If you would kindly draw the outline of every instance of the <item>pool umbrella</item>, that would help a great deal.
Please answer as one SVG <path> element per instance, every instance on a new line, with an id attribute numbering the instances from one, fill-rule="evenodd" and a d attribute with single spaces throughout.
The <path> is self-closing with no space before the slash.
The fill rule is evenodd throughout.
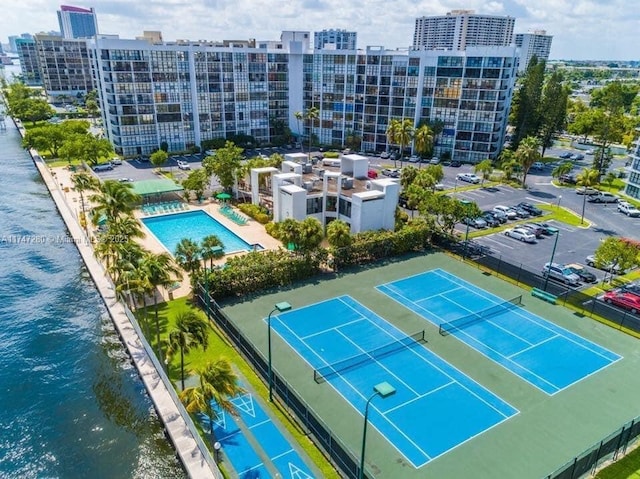
<path id="1" fill-rule="evenodd" d="M 216 195 L 216 198 L 223 201 L 229 200 L 231 197 L 231 195 L 223 192 Z"/>

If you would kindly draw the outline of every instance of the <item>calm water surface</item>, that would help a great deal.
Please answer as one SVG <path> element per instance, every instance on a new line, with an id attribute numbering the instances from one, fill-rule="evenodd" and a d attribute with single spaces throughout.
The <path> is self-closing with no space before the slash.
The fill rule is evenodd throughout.
<path id="1" fill-rule="evenodd" d="M 186 477 L 164 433 L 142 384 L 128 359 L 96 290 L 87 275 L 75 246 L 60 240 L 65 236 L 65 227 L 28 154 L 21 149 L 19 136 L 11 121 L 6 119 L 7 130 L 0 133 L 0 478 L 179 478 Z"/>

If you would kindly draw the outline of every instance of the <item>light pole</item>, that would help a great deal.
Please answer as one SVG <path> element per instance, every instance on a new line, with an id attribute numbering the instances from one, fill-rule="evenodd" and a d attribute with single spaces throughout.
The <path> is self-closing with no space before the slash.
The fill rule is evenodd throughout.
<path id="1" fill-rule="evenodd" d="M 559 195 L 558 197 L 557 206 L 556 204 L 556 209 L 559 209 L 560 204 L 562 197 L 562 195 Z"/>
<path id="2" fill-rule="evenodd" d="M 269 313 L 268 318 L 268 377 L 269 397 L 269 401 L 272 402 L 273 379 L 272 374 L 272 362 L 271 339 L 271 317 L 273 313 L 278 312 L 283 312 L 291 310 L 292 306 L 287 302 L 280 302 L 274 305 L 274 309 Z"/>
<path id="3" fill-rule="evenodd" d="M 555 235 L 555 240 L 551 255 L 550 261 L 549 264 L 549 269 L 547 270 L 543 289 L 545 292 L 548 284 L 550 274 L 550 270 L 555 254 L 560 232 L 558 230 Z"/>
<path id="4" fill-rule="evenodd" d="M 374 393 L 369 398 L 366 403 L 364 415 L 364 424 L 362 440 L 361 460 L 360 465 L 358 479 L 364 479 L 365 450 L 366 446 L 366 438 L 368 419 L 368 412 L 371 401 L 378 395 L 384 399 L 396 393 L 396 389 L 386 381 L 373 386 Z"/>
<path id="5" fill-rule="evenodd" d="M 585 192 L 583 195 L 583 202 L 581 218 L 581 225 L 583 224 L 584 220 L 585 211 L 587 195 L 586 193 L 586 189 L 585 188 Z"/>
<path id="6" fill-rule="evenodd" d="M 466 225 L 465 240 L 464 244 L 463 255 L 463 260 L 465 259 L 467 255 L 468 245 L 468 241 L 470 222 L 470 218 L 468 213 L 466 219 L 465 217 Z M 471 202 L 467 200 L 461 200 L 461 203 L 464 205 L 468 212 L 469 206 L 471 205 Z"/>

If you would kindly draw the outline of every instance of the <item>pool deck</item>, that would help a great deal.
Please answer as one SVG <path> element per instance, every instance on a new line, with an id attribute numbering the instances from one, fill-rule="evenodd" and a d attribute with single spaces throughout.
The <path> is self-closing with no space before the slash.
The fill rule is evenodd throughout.
<path id="1" fill-rule="evenodd" d="M 193 428 L 188 426 L 169 390 L 169 386 L 162 380 L 154 364 L 127 315 L 122 303 L 117 299 L 114 288 L 103 268 L 94 255 L 93 249 L 78 221 L 80 208 L 79 195 L 71 189 L 71 172 L 63 168 L 49 169 L 34 149 L 31 152 L 34 162 L 57 207 L 60 214 L 68 229 L 70 237 L 74 238 L 75 244 L 107 308 L 123 344 L 126 348 L 150 397 L 181 462 L 190 478 L 221 479 L 222 475 L 206 447 Z M 24 129 L 20 128 L 20 132 L 24 136 Z"/>

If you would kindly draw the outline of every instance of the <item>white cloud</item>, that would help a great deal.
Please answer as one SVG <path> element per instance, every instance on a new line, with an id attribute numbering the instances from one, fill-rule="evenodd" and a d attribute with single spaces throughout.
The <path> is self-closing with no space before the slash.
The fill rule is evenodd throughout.
<path id="1" fill-rule="evenodd" d="M 525 32 L 531 29 L 543 29 L 554 36 L 551 58 L 600 59 L 637 59 L 637 14 L 629 8 L 628 0 L 482 0 L 399 0 L 391 2 L 383 0 L 291 0 L 286 2 L 271 0 L 145 0 L 141 2 L 126 0 L 84 0 L 68 3 L 94 7 L 97 11 L 100 29 L 104 33 L 118 34 L 123 38 L 132 38 L 141 34 L 142 30 L 162 30 L 165 40 L 184 39 L 279 39 L 281 30 L 302 30 L 315 31 L 331 28 L 347 29 L 358 32 L 358 46 L 381 45 L 391 48 L 410 46 L 412 40 L 415 18 L 420 16 L 439 15 L 455 9 L 469 9 L 480 13 L 515 16 L 516 20 L 516 32 Z M 58 29 L 56 13 L 59 3 L 48 0 L 22 0 L 4 9 L 0 21 L 3 43 L 9 35 Z"/>

